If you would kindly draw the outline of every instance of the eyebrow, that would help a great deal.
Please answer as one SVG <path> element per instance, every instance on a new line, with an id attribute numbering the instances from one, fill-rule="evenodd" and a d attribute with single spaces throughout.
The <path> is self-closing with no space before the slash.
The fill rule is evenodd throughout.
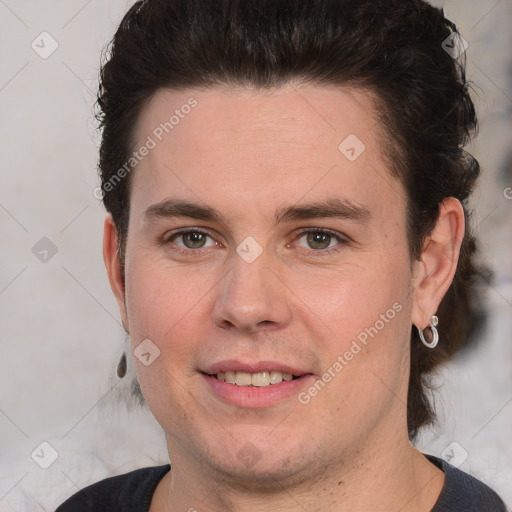
<path id="1" fill-rule="evenodd" d="M 186 217 L 199 220 L 218 221 L 222 220 L 222 214 L 213 208 L 182 200 L 167 199 L 159 203 L 150 206 L 143 212 L 143 221 L 150 221 L 161 219 L 176 217 Z"/>
<path id="2" fill-rule="evenodd" d="M 371 210 L 365 205 L 357 204 L 345 199 L 330 199 L 330 200 L 290 206 L 276 210 L 274 218 L 276 224 L 297 220 L 304 220 L 320 218 L 337 218 L 350 220 L 362 223 L 368 221 L 371 217 Z M 187 201 L 168 198 L 161 202 L 150 206 L 144 211 L 143 220 L 151 222 L 156 220 L 177 217 L 185 217 L 205 221 L 215 221 L 220 222 L 224 219 L 222 214 L 214 208 Z"/>
<path id="3" fill-rule="evenodd" d="M 324 201 L 287 207 L 276 212 L 275 219 L 276 224 L 283 222 L 297 220 L 303 220 L 319 218 L 338 218 L 362 222 L 368 221 L 371 217 L 371 210 L 366 206 L 354 203 L 345 199 L 332 199 Z"/>

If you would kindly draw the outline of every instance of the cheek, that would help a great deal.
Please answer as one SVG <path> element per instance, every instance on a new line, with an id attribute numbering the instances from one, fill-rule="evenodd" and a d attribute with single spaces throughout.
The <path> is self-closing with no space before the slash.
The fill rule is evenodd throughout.
<path id="1" fill-rule="evenodd" d="M 197 356 L 206 345 L 211 336 L 211 322 L 212 294 L 216 292 L 219 275 L 213 271 L 188 271 L 143 256 L 133 258 L 131 267 L 127 269 L 126 296 L 132 346 L 135 351 L 143 340 L 149 339 L 158 348 L 159 356 L 151 366 L 146 367 L 135 359 L 140 385 L 155 394 L 153 390 L 174 389 L 173 394 L 179 395 L 181 383 L 189 382 L 191 376 L 195 378 L 197 371 Z"/>
<path id="2" fill-rule="evenodd" d="M 186 329 L 190 324 L 190 318 L 194 316 L 201 307 L 201 302 L 215 283 L 214 276 L 199 272 L 190 273 L 161 262 L 143 255 L 132 258 L 126 273 L 127 277 L 126 284 L 127 309 L 130 322 L 130 329 L 134 341 L 138 339 L 150 338 L 160 345 L 168 338 L 172 338 L 175 331 Z"/>
<path id="3" fill-rule="evenodd" d="M 331 339 L 344 342 L 355 338 L 362 332 L 376 323 L 379 331 L 388 331 L 387 326 L 394 322 L 399 308 L 402 318 L 410 300 L 409 293 L 410 272 L 403 269 L 408 269 L 408 260 L 397 262 L 388 257 L 377 257 L 373 254 L 367 254 L 346 262 L 336 269 L 329 268 L 321 269 L 312 268 L 300 273 L 290 273 L 288 278 L 290 285 L 300 300 L 302 316 L 316 319 L 315 323 L 323 325 L 326 335 Z"/>
<path id="4" fill-rule="evenodd" d="M 159 423 L 173 431 L 193 429 L 193 425 L 187 415 L 187 405 L 190 400 L 190 396 L 187 390 L 190 383 L 189 378 L 194 372 L 194 354 L 198 353 L 201 340 L 206 338 L 202 330 L 203 324 L 197 321 L 198 316 L 204 315 L 205 293 L 212 285 L 206 282 L 202 285 L 180 272 L 162 271 L 162 267 L 157 265 L 152 266 L 150 261 L 138 262 L 133 258 L 131 268 L 127 269 L 126 294 L 134 361 L 138 380 L 148 406 Z M 144 360 L 137 358 L 137 347 L 145 340 L 150 340 L 156 347 L 157 355 L 147 366 Z"/>
<path id="5" fill-rule="evenodd" d="M 309 413 L 320 425 L 337 425 L 332 438 L 360 436 L 362 444 L 372 429 L 377 426 L 390 411 L 398 411 L 399 416 L 406 414 L 409 351 L 407 337 L 410 306 L 397 292 L 385 296 L 375 293 L 368 293 L 360 287 L 347 287 L 347 294 L 339 293 L 339 300 L 319 302 L 318 309 L 324 323 L 329 326 L 329 331 L 325 328 L 309 333 L 316 338 L 316 348 L 322 356 L 322 374 L 312 387 L 299 397 L 301 403 L 311 408 Z"/>
<path id="6" fill-rule="evenodd" d="M 349 408 L 358 418 L 358 412 L 364 414 L 367 407 L 376 413 L 396 395 L 402 395 L 407 388 L 407 365 L 409 350 L 408 338 L 410 330 L 411 297 L 409 291 L 410 276 L 408 255 L 401 261 L 393 261 L 392 257 L 377 258 L 372 254 L 356 263 L 347 264 L 339 271 L 322 273 L 318 271 L 295 277 L 294 290 L 302 300 L 296 317 L 308 332 L 310 338 L 315 340 L 316 348 L 321 355 L 327 391 L 324 396 L 333 407 L 326 408 L 334 414 L 339 410 Z"/>

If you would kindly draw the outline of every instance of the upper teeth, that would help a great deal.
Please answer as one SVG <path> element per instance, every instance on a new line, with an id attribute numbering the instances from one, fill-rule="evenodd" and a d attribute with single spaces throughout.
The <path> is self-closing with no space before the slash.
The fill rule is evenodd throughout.
<path id="1" fill-rule="evenodd" d="M 293 375 L 288 373 L 284 373 L 277 371 L 252 373 L 227 371 L 229 372 L 220 372 L 215 375 L 218 380 L 240 386 L 251 386 L 263 387 L 268 385 L 281 383 L 283 381 L 289 381 L 293 379 Z"/>

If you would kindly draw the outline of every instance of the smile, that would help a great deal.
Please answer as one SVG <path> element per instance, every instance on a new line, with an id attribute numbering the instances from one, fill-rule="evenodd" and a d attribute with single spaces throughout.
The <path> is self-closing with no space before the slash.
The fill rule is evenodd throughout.
<path id="1" fill-rule="evenodd" d="M 238 386 L 251 387 L 266 387 L 272 385 L 279 384 L 284 381 L 289 381 L 300 378 L 289 373 L 285 373 L 278 371 L 264 371 L 255 373 L 251 373 L 240 371 L 228 371 L 226 372 L 220 372 L 214 375 L 217 380 Z"/>

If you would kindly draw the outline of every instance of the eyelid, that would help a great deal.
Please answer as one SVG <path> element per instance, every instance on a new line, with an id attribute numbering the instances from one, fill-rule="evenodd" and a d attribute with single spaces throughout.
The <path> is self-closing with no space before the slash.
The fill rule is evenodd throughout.
<path id="1" fill-rule="evenodd" d="M 201 247 L 196 249 L 187 248 L 174 244 L 173 241 L 174 239 L 192 232 L 202 234 L 212 239 L 217 247 L 223 247 L 222 243 L 217 241 L 216 237 L 213 236 L 211 232 L 203 228 L 191 226 L 192 227 L 180 228 L 166 232 L 162 237 L 160 243 L 165 246 L 172 242 L 173 246 L 172 250 L 176 252 L 188 255 L 196 255 L 202 253 L 202 251 L 210 249 L 212 246 Z"/>
<path id="2" fill-rule="evenodd" d="M 327 255 L 333 252 L 337 252 L 341 250 L 341 248 L 351 242 L 351 239 L 346 235 L 337 231 L 328 228 L 314 227 L 309 227 L 307 228 L 302 228 L 296 231 L 296 235 L 294 237 L 294 242 L 311 232 L 316 233 L 322 233 L 330 235 L 335 238 L 339 242 L 336 246 L 325 249 L 314 249 L 300 248 L 310 254 L 317 256 Z"/>
<path id="3" fill-rule="evenodd" d="M 295 233 L 296 233 L 295 238 L 298 238 L 303 235 L 308 233 L 315 232 L 325 233 L 330 235 L 342 241 L 347 241 L 347 242 L 351 239 L 345 234 L 329 228 L 325 228 L 316 226 L 301 228 L 296 230 Z"/>
<path id="4" fill-rule="evenodd" d="M 311 232 L 318 232 L 330 235 L 336 239 L 339 243 L 333 247 L 325 249 L 314 249 L 300 248 L 305 252 L 311 255 L 318 256 L 327 255 L 333 252 L 338 252 L 343 247 L 352 241 L 347 235 L 331 229 L 315 226 L 297 229 L 294 234 L 292 244 L 301 238 Z M 225 247 L 222 243 L 217 241 L 216 237 L 207 229 L 192 226 L 184 228 L 178 228 L 165 233 L 161 240 L 162 245 L 168 245 L 173 239 L 191 232 L 201 233 L 215 241 L 215 246 L 220 247 Z M 209 249 L 213 246 L 202 247 L 196 249 L 184 248 L 174 244 L 173 251 L 188 255 L 196 255 L 200 254 L 204 251 Z"/>
<path id="5" fill-rule="evenodd" d="M 198 233 L 203 234 L 212 238 L 214 238 L 211 233 L 203 228 L 196 227 L 192 227 L 182 228 L 178 228 L 174 230 L 169 231 L 164 234 L 163 239 L 168 241 L 181 235 L 184 235 L 190 233 Z"/>

